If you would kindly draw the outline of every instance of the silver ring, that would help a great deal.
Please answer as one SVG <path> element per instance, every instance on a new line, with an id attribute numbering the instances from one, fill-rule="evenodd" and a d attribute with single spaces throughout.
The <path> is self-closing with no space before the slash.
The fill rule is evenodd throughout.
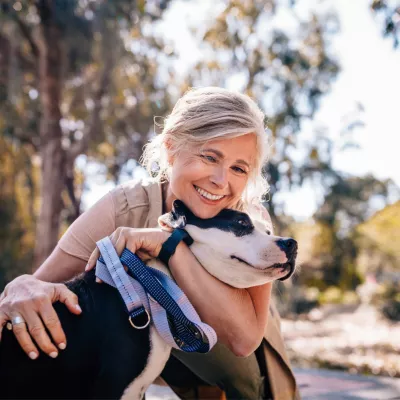
<path id="1" fill-rule="evenodd" d="M 13 326 L 19 324 L 23 323 L 26 324 L 26 322 L 20 315 L 16 315 L 18 316 L 13 317 L 11 321 Z"/>

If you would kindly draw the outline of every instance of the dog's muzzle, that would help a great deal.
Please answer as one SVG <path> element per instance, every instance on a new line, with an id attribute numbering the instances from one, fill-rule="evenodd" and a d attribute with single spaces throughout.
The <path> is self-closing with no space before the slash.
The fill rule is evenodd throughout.
<path id="1" fill-rule="evenodd" d="M 293 260 L 292 262 L 288 262 L 287 265 L 289 266 L 289 270 L 288 274 L 283 277 L 278 279 L 280 281 L 284 281 L 291 277 L 293 274 L 295 270 L 295 263 Z"/>
<path id="2" fill-rule="evenodd" d="M 297 241 L 291 238 L 282 238 L 284 239 L 279 239 L 276 243 L 279 248 L 284 252 L 288 260 L 286 264 L 289 266 L 289 270 L 288 274 L 278 280 L 282 281 L 286 280 L 291 277 L 294 272 L 295 268 L 295 261 L 297 256 L 297 252 L 298 246 Z"/>

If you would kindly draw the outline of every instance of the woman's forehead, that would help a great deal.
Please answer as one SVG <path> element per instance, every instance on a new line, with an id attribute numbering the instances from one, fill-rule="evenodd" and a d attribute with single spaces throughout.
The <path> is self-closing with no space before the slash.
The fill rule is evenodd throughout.
<path id="1" fill-rule="evenodd" d="M 213 151 L 224 158 L 231 158 L 240 159 L 252 165 L 254 161 L 257 156 L 257 142 L 255 134 L 247 134 L 236 137 L 231 138 L 213 139 L 202 143 L 200 147 L 200 151 Z"/>

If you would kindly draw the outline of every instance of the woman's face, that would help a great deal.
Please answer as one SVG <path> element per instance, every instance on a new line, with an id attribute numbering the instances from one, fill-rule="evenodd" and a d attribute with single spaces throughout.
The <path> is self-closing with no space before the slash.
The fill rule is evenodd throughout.
<path id="1" fill-rule="evenodd" d="M 178 199 L 184 202 L 197 217 L 204 218 L 210 218 L 218 214 L 223 208 L 233 208 L 241 197 L 253 168 L 256 157 L 256 134 L 247 134 L 235 138 L 229 139 L 212 140 L 199 147 L 181 151 L 177 157 L 169 160 L 172 165 L 167 198 L 167 209 L 171 210 L 172 200 Z"/>

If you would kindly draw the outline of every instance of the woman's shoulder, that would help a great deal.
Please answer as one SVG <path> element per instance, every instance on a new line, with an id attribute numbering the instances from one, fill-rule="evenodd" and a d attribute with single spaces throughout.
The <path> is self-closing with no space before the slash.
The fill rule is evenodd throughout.
<path id="1" fill-rule="evenodd" d="M 147 178 L 137 179 L 127 181 L 119 185 L 110 192 L 113 200 L 116 217 L 127 213 L 130 213 L 144 209 L 148 210 L 151 204 L 161 202 L 161 190 L 159 186 L 159 183 Z"/>

